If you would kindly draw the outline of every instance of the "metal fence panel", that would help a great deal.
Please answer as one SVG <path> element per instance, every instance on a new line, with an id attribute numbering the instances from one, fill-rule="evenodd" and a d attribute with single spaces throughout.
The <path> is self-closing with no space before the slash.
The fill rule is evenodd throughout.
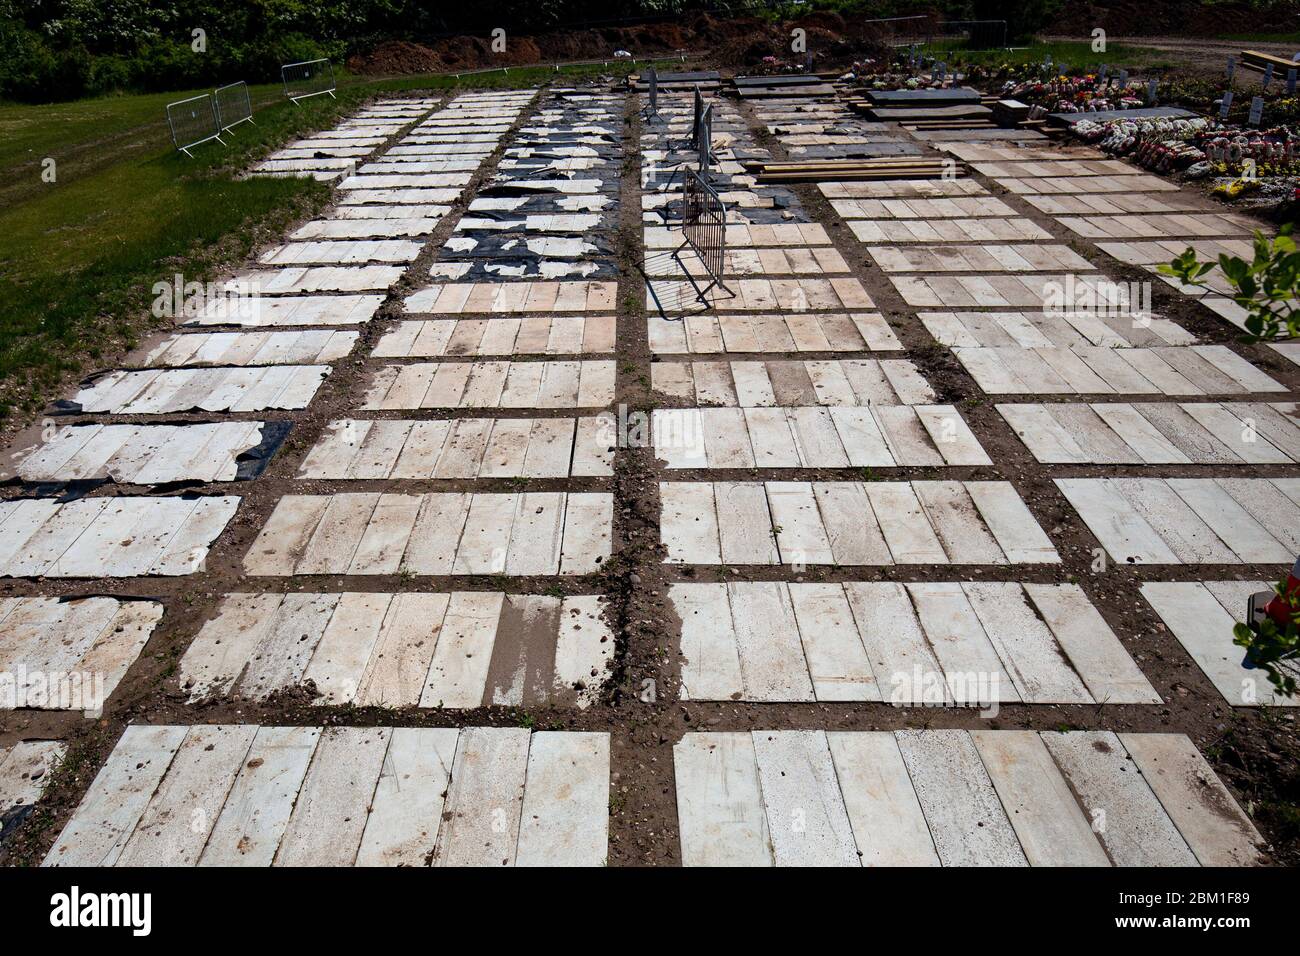
<path id="1" fill-rule="evenodd" d="M 933 39 L 935 19 L 932 15 L 913 15 L 913 16 L 867 19 L 860 22 L 886 46 L 897 47 L 906 47 L 914 43 L 929 44 Z"/>
<path id="2" fill-rule="evenodd" d="M 281 72 L 286 96 L 295 103 L 304 98 L 327 93 L 333 98 L 336 86 L 331 62 L 326 58 L 282 65 Z"/>
<path id="3" fill-rule="evenodd" d="M 700 115 L 697 128 L 697 147 L 699 158 L 699 168 L 702 173 L 709 169 L 714 157 L 712 149 L 712 137 L 713 105 L 709 104 Z"/>
<path id="4" fill-rule="evenodd" d="M 219 128 L 224 132 L 244 121 L 252 122 L 252 114 L 251 99 L 247 85 L 243 80 L 215 89 L 212 95 L 214 108 Z"/>
<path id="5" fill-rule="evenodd" d="M 213 139 L 220 141 L 220 127 L 211 94 L 202 94 L 197 96 L 167 104 L 166 114 L 174 147 L 189 156 L 191 148 Z"/>
<path id="6" fill-rule="evenodd" d="M 700 173 L 687 168 L 684 184 L 683 225 L 684 247 L 689 245 L 698 256 L 712 281 L 702 289 L 696 284 L 697 291 L 702 301 L 709 288 L 716 285 L 726 290 L 724 275 L 725 263 L 725 242 L 727 215 L 726 207 L 719 195 Z"/>

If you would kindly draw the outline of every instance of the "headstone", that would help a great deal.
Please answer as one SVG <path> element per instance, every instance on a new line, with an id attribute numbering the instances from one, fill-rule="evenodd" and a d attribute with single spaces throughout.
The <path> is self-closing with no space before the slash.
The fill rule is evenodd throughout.
<path id="1" fill-rule="evenodd" d="M 1288 96 L 1292 96 L 1296 93 L 1297 75 L 1297 68 L 1291 68 L 1287 70 L 1286 79 L 1286 88 Z"/>
<path id="2" fill-rule="evenodd" d="M 1108 84 L 1109 64 L 1107 63 L 1102 63 L 1100 67 L 1099 78 L 1104 84 Z"/>
<path id="3" fill-rule="evenodd" d="M 1226 120 L 1233 98 L 1233 91 L 1227 90 L 1223 95 L 1220 105 L 1219 115 L 1221 120 Z"/>
<path id="4" fill-rule="evenodd" d="M 1122 69 L 1119 74 L 1118 82 L 1121 89 L 1126 88 L 1128 83 L 1129 75 L 1127 69 Z"/>
<path id="5" fill-rule="evenodd" d="M 1146 94 L 1146 102 L 1148 106 L 1155 106 L 1157 102 L 1157 79 L 1151 78 L 1148 83 Z"/>
<path id="6" fill-rule="evenodd" d="M 1235 73 L 1236 61 L 1234 56 L 1228 55 L 1227 62 L 1226 76 L 1230 82 L 1233 78 Z"/>
<path id="7" fill-rule="evenodd" d="M 1274 69 L 1274 64 L 1270 62 L 1266 64 L 1263 79 L 1263 87 L 1266 89 L 1273 79 Z"/>
<path id="8" fill-rule="evenodd" d="M 1256 96 L 1252 99 L 1249 113 L 1248 124 L 1254 126 L 1259 126 L 1262 119 L 1262 113 L 1264 102 L 1262 96 Z"/>

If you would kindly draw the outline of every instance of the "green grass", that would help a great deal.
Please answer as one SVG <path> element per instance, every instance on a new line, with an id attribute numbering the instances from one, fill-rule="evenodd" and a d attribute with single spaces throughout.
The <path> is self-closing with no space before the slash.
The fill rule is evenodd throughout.
<path id="1" fill-rule="evenodd" d="M 290 221 L 325 204 L 329 187 L 306 179 L 235 179 L 235 172 L 289 140 L 332 125 L 370 95 L 382 92 L 528 86 L 556 77 L 552 67 L 540 67 L 462 77 L 416 76 L 378 81 L 349 78 L 340 83 L 338 98 L 316 97 L 294 107 L 269 86 L 254 89 L 256 125 L 242 124 L 225 137 L 227 144 L 205 143 L 191 160 L 172 150 L 162 118 L 163 105 L 185 93 L 111 97 L 50 106 L 0 105 L 0 422 L 44 407 L 68 374 L 102 366 L 102 359 L 132 345 L 155 321 L 149 312 L 153 285 L 181 272 L 187 282 L 212 280 L 220 269 L 243 259 L 257 242 L 276 237 Z M 613 66 L 564 69 L 566 81 L 625 69 Z M 57 181 L 50 184 L 40 182 L 40 160 L 47 155 L 57 160 Z"/>
<path id="2" fill-rule="evenodd" d="M 1172 61 L 1170 52 L 1134 44 L 1108 43 L 1106 53 L 1093 53 L 1090 41 L 1035 41 L 1025 46 L 1007 50 L 973 51 L 963 49 L 960 40 L 934 42 L 926 47 L 931 55 L 937 55 L 940 50 L 948 52 L 951 62 L 985 65 L 1035 63 L 1042 63 L 1045 57 L 1050 55 L 1054 63 L 1063 61 L 1073 66 L 1110 62 L 1113 68 L 1148 68 L 1171 65 Z"/>
<path id="3" fill-rule="evenodd" d="M 1298 44 L 1296 52 L 1300 52 L 1300 31 L 1285 33 L 1244 33 L 1219 35 L 1216 39 L 1246 42 L 1286 43 Z"/>

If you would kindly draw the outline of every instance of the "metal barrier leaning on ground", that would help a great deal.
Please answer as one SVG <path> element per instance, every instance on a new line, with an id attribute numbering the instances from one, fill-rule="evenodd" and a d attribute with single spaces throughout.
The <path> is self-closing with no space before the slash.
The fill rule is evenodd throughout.
<path id="1" fill-rule="evenodd" d="M 683 269 L 695 290 L 700 301 L 707 304 L 707 294 L 714 286 L 733 296 L 724 279 L 727 213 L 725 204 L 718 193 L 705 179 L 702 159 L 702 169 L 698 171 L 687 168 L 684 181 L 682 230 L 685 241 L 673 254 Z M 702 288 L 696 280 L 694 274 L 681 260 L 680 253 L 689 246 L 698 257 L 711 281 Z M 704 114 L 709 117 L 711 106 Z"/>
<path id="2" fill-rule="evenodd" d="M 203 94 L 167 104 L 166 109 L 167 120 L 173 143 L 176 149 L 191 157 L 191 148 L 214 139 L 225 145 L 220 136 L 222 130 L 212 95 Z"/>
<path id="3" fill-rule="evenodd" d="M 214 89 L 212 96 L 218 127 L 224 132 L 245 121 L 252 123 L 252 113 L 251 100 L 247 84 L 242 80 Z"/>
<path id="4" fill-rule="evenodd" d="M 326 58 L 281 65 L 281 73 L 286 97 L 296 104 L 301 100 L 312 96 L 326 94 L 335 97 L 336 84 L 331 62 Z"/>

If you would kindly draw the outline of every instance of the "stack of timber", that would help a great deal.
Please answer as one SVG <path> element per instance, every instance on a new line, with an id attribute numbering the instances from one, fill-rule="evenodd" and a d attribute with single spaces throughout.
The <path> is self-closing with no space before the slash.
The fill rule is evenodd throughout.
<path id="1" fill-rule="evenodd" d="M 910 157 L 895 159 L 851 159 L 791 162 L 755 161 L 744 164 L 748 171 L 755 174 L 759 183 L 767 184 L 813 182 L 903 179 L 936 179 L 954 175 L 965 175 L 965 167 L 949 158 Z"/>
<path id="2" fill-rule="evenodd" d="M 1287 71 L 1294 68 L 1300 68 L 1300 64 L 1281 56 L 1260 51 L 1245 50 L 1241 51 L 1241 67 L 1263 73 L 1271 63 L 1273 67 L 1273 76 L 1278 79 L 1285 79 Z"/>

